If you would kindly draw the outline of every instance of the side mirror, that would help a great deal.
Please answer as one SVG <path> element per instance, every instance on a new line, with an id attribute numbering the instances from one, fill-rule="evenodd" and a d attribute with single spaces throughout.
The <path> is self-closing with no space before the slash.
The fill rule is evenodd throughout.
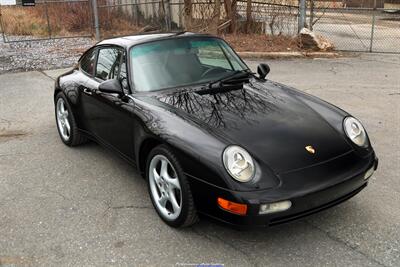
<path id="1" fill-rule="evenodd" d="M 119 95 L 123 95 L 123 91 L 122 87 L 120 83 L 117 79 L 109 79 L 111 80 L 107 80 L 101 83 L 100 83 L 98 88 L 100 92 L 111 93 L 117 94 Z"/>
<path id="2" fill-rule="evenodd" d="M 264 79 L 270 71 L 270 68 L 268 64 L 262 63 L 257 67 L 257 71 L 259 75 L 260 79 Z"/>

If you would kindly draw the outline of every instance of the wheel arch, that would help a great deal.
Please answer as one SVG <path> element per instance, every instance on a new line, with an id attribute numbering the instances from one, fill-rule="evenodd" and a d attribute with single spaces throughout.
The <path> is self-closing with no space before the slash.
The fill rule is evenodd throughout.
<path id="1" fill-rule="evenodd" d="M 148 136 L 140 142 L 137 152 L 136 160 L 138 170 L 142 177 L 146 179 L 146 168 L 147 160 L 148 156 L 152 150 L 156 147 L 160 145 L 164 145 L 171 149 L 174 154 L 180 163 L 184 171 L 187 171 L 187 161 L 185 154 L 182 150 L 170 143 L 156 136 Z"/>
<path id="2" fill-rule="evenodd" d="M 59 88 L 55 88 L 54 93 L 53 99 L 55 103 L 56 97 L 60 92 L 61 92 L 63 91 Z"/>
<path id="3" fill-rule="evenodd" d="M 59 93 L 63 91 L 60 86 L 60 77 L 62 76 L 60 76 L 56 78 L 54 86 L 54 92 L 53 99 L 55 102 L 56 97 Z"/>
<path id="4" fill-rule="evenodd" d="M 151 150 L 158 145 L 166 145 L 171 149 L 178 160 L 185 174 L 190 180 L 195 179 L 199 180 L 224 188 L 232 189 L 231 183 L 226 178 L 225 170 L 222 165 L 221 154 L 226 145 L 225 141 L 221 140 L 204 129 L 199 125 L 193 123 L 184 116 L 179 113 L 169 112 L 165 108 L 157 109 L 148 103 L 140 99 L 135 103 L 139 108 L 135 110 L 138 121 L 134 127 L 134 149 L 136 168 L 144 179 L 145 177 L 147 158 Z"/>
<path id="5" fill-rule="evenodd" d="M 145 172 L 147 160 L 147 158 L 151 150 L 155 148 L 157 146 L 165 143 L 159 139 L 154 137 L 147 137 L 140 143 L 139 148 L 137 154 L 137 167 L 143 178 L 145 178 Z"/>

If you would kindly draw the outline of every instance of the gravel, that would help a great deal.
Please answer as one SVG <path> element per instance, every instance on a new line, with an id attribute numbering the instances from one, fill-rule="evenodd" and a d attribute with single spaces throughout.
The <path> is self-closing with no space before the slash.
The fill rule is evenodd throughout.
<path id="1" fill-rule="evenodd" d="M 55 69 L 69 67 L 76 63 L 81 54 L 96 42 L 90 38 L 67 38 L 65 39 L 57 39 L 8 43 L 4 43 L 3 39 L 0 40 L 0 74 L 8 72 L 35 70 L 42 70 Z M 35 38 L 30 36 L 8 36 L 8 40 L 27 40 Z"/>

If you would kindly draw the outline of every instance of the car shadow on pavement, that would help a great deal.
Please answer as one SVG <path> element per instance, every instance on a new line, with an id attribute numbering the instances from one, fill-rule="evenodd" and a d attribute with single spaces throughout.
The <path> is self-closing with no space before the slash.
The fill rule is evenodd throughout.
<path id="1" fill-rule="evenodd" d="M 269 240 L 274 237 L 278 238 L 283 235 L 287 235 L 288 232 L 295 232 L 302 231 L 320 229 L 319 225 L 324 226 L 347 224 L 346 218 L 351 217 L 358 208 L 356 197 L 329 209 L 319 212 L 291 222 L 269 227 L 259 227 L 244 229 L 238 229 L 204 216 L 200 216 L 200 221 L 188 230 L 197 234 L 208 235 L 213 232 L 223 233 L 236 239 L 243 239 L 252 242 L 264 242 L 266 238 Z M 108 163 L 118 175 L 113 175 L 112 179 L 119 179 L 118 183 L 122 183 L 122 187 L 135 189 L 130 196 L 133 200 L 121 203 L 116 208 L 135 206 L 132 204 L 139 198 L 143 200 L 150 209 L 153 209 L 147 189 L 147 183 L 135 167 L 108 149 L 101 146 L 92 141 L 78 148 L 83 152 L 86 151 L 92 154 L 96 154 L 99 163 L 107 161 Z M 153 216 L 162 223 L 154 211 Z M 183 232 L 188 231 L 184 228 Z"/>

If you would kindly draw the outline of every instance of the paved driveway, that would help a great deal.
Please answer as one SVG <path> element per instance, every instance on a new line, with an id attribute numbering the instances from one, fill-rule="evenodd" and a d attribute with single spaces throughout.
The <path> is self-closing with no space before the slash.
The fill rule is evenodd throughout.
<path id="1" fill-rule="evenodd" d="M 241 232 L 204 220 L 192 228 L 181 230 L 170 229 L 158 218 L 150 203 L 145 184 L 133 167 L 94 143 L 77 148 L 66 147 L 59 139 L 54 122 L 52 96 L 53 78 L 60 71 L 32 72 L 0 75 L 0 265 L 136 265 L 167 266 L 185 264 L 220 263 L 226 266 L 301 266 L 305 265 L 356 266 L 400 266 L 400 107 L 400 60 L 398 56 L 382 55 L 364 55 L 354 58 L 271 61 L 271 79 L 289 84 L 321 97 L 347 110 L 364 122 L 380 160 L 380 167 L 367 188 L 351 200 L 331 209 L 296 222 L 257 231 Z M 254 69 L 257 62 L 248 62 Z"/>

